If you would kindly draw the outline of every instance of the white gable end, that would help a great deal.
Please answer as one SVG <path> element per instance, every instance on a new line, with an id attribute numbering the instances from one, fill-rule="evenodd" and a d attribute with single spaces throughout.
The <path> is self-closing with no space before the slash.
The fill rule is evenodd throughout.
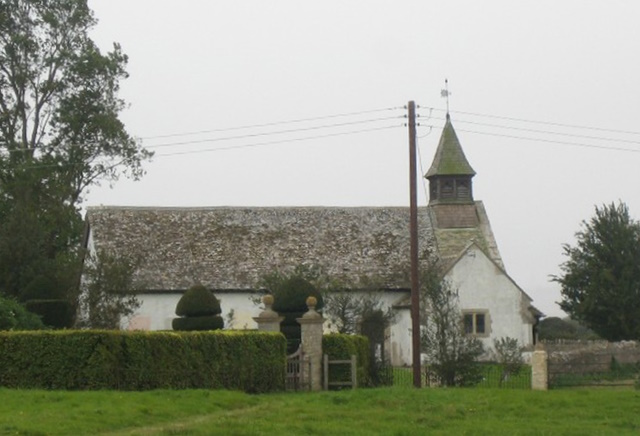
<path id="1" fill-rule="evenodd" d="M 483 342 L 486 349 L 492 347 L 494 338 L 509 337 L 517 339 L 522 346 L 530 346 L 533 342 L 533 324 L 534 320 L 529 313 L 530 299 L 497 264 L 492 261 L 477 245 L 471 244 L 444 277 L 459 294 L 460 307 L 464 314 L 484 314 L 485 332 L 476 334 Z"/>

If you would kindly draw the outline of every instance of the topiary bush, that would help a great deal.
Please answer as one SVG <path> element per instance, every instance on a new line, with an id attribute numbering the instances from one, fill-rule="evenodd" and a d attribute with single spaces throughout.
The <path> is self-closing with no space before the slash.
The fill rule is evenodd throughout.
<path id="1" fill-rule="evenodd" d="M 313 283 L 301 275 L 295 273 L 290 277 L 280 276 L 279 280 L 273 280 L 270 284 L 270 290 L 274 296 L 273 310 L 285 318 L 281 324 L 281 331 L 287 339 L 288 343 L 288 353 L 295 352 L 300 342 L 301 334 L 300 326 L 297 321 L 308 310 L 306 300 L 310 295 L 317 299 L 316 310 L 320 311 L 323 306 L 323 300 L 320 292 Z"/>
<path id="2" fill-rule="evenodd" d="M 196 285 L 187 290 L 178 303 L 176 307 L 176 314 L 180 317 L 173 319 L 172 324 L 173 329 L 181 331 L 214 330 L 218 330 L 224 328 L 224 322 L 221 316 L 221 309 L 219 300 L 208 289 L 201 285 Z"/>
<path id="3" fill-rule="evenodd" d="M 316 310 L 322 309 L 323 305 L 322 295 L 314 285 L 306 279 L 300 276 L 294 275 L 283 280 L 276 288 L 271 290 L 274 295 L 275 299 L 272 309 L 279 313 L 297 313 L 304 314 L 307 310 L 306 299 L 310 296 L 315 297 L 317 301 Z"/>

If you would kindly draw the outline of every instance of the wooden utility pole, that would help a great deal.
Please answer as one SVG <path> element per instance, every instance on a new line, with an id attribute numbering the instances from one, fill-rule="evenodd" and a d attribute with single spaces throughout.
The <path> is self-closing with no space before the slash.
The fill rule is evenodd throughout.
<path id="1" fill-rule="evenodd" d="M 415 105 L 414 101 L 408 101 L 408 117 L 410 160 L 410 245 L 411 271 L 411 307 L 412 329 L 412 351 L 413 383 L 414 387 L 421 388 L 420 332 L 419 305 L 419 285 L 418 262 L 418 241 L 417 208 L 417 189 L 416 124 Z"/>

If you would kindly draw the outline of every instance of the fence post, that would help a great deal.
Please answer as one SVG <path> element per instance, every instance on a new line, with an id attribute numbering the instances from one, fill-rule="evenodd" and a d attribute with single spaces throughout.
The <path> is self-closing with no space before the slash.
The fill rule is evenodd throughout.
<path id="1" fill-rule="evenodd" d="M 315 309 L 317 302 L 316 298 L 309 296 L 306 301 L 309 310 L 300 318 L 297 318 L 297 322 L 301 325 L 301 339 L 303 351 L 310 361 L 311 369 L 309 376 L 310 390 L 322 390 L 321 382 L 322 378 L 322 346 L 323 326 L 325 319 Z"/>
<path id="2" fill-rule="evenodd" d="M 351 377 L 352 389 L 356 389 L 357 387 L 357 368 L 356 355 L 351 355 Z"/>
<path id="3" fill-rule="evenodd" d="M 258 325 L 258 330 L 261 331 L 276 332 L 280 332 L 280 324 L 284 318 L 283 316 L 279 316 L 276 312 L 272 310 L 274 299 L 272 295 L 265 295 L 262 297 L 262 301 L 266 308 L 261 312 L 259 316 L 253 318 Z"/>
<path id="4" fill-rule="evenodd" d="M 323 382 L 324 390 L 328 390 L 329 384 L 329 357 L 326 353 L 323 356 L 323 367 L 324 373 Z"/>
<path id="5" fill-rule="evenodd" d="M 531 380 L 532 386 L 532 390 L 548 390 L 548 355 L 541 341 L 539 341 L 536 345 L 535 349 L 532 355 L 532 366 L 531 364 L 532 376 Z"/>

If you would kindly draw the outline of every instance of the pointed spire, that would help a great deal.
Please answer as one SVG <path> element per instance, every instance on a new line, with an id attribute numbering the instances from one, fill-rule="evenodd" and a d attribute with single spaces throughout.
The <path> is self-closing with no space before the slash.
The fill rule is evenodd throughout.
<path id="1" fill-rule="evenodd" d="M 476 174 L 466 158 L 459 140 L 451 122 L 449 113 L 447 113 L 446 120 L 433 162 L 425 177 L 430 178 L 434 176 L 473 176 Z"/>

